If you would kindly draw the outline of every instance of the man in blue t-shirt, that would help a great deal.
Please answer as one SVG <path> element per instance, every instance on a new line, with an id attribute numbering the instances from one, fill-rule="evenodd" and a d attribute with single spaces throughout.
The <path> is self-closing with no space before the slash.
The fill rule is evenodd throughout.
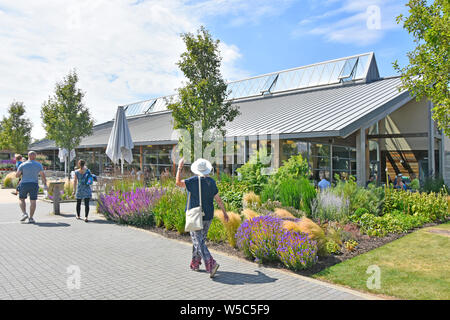
<path id="1" fill-rule="evenodd" d="M 318 186 L 320 189 L 322 191 L 331 187 L 331 183 L 327 180 L 325 179 L 323 171 L 319 173 L 319 178 L 321 179 L 319 183 L 318 182 Z"/>
<path id="2" fill-rule="evenodd" d="M 215 180 L 207 175 L 212 171 L 212 165 L 208 160 L 202 159 L 196 160 L 191 166 L 191 171 L 197 175 L 185 180 L 181 180 L 181 173 L 184 163 L 183 157 L 179 162 L 176 178 L 176 182 L 177 186 L 187 189 L 188 195 L 188 202 L 186 205 L 186 210 L 192 209 L 200 206 L 200 196 L 199 183 L 201 190 L 201 206 L 204 213 L 203 220 L 203 229 L 194 232 L 190 232 L 193 244 L 192 260 L 190 266 L 191 270 L 198 271 L 202 258 L 205 263 L 206 271 L 210 273 L 211 278 L 214 276 L 219 266 L 212 257 L 206 245 L 206 239 L 209 227 L 214 216 L 214 207 L 213 202 L 216 201 L 223 213 L 225 221 L 229 220 L 225 207 L 218 193 L 218 189 Z"/>
<path id="3" fill-rule="evenodd" d="M 38 179 L 40 174 L 44 185 L 44 189 L 47 189 L 47 184 L 45 175 L 43 170 L 43 166 L 39 162 L 35 161 L 36 157 L 36 153 L 33 151 L 28 152 L 28 158 L 29 160 L 21 164 L 18 168 L 16 173 L 16 177 L 22 177 L 19 190 L 20 207 L 22 211 L 23 215 L 20 221 L 25 221 L 28 217 L 26 210 L 26 205 L 25 201 L 29 194 L 30 200 L 30 210 L 29 223 L 35 223 L 33 216 L 36 208 L 36 202 L 39 189 Z"/>

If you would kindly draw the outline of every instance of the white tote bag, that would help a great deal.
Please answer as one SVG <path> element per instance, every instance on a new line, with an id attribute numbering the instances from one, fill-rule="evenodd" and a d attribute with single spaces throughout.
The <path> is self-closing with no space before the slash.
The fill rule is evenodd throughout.
<path id="1" fill-rule="evenodd" d="M 203 219 L 204 213 L 202 209 L 201 186 L 201 178 L 199 175 L 198 179 L 199 183 L 199 199 L 200 201 L 199 206 L 191 209 L 189 209 L 191 192 L 189 192 L 187 208 L 186 215 L 185 231 L 190 232 L 201 230 L 203 229 Z"/>

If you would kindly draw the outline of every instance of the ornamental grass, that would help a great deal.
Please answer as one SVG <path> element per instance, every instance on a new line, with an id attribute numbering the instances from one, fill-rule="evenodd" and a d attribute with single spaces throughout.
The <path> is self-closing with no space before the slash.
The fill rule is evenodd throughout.
<path id="1" fill-rule="evenodd" d="M 230 246 L 235 247 L 236 245 L 236 241 L 235 236 L 236 232 L 240 226 L 242 221 L 240 215 L 236 213 L 232 212 L 227 212 L 229 219 L 230 220 L 226 221 L 225 220 L 222 210 L 215 210 L 214 215 L 216 217 L 221 221 L 225 228 L 227 237 L 227 240 Z"/>
<path id="2" fill-rule="evenodd" d="M 244 216 L 244 220 L 252 219 L 260 215 L 255 211 L 251 209 L 250 209 L 247 208 L 242 211 L 242 215 Z"/>
<path id="3" fill-rule="evenodd" d="M 253 192 L 249 192 L 243 195 L 243 207 L 246 208 L 251 208 L 255 209 L 261 206 L 261 197 Z"/>
<path id="4" fill-rule="evenodd" d="M 291 219 L 295 219 L 296 217 L 291 213 L 285 209 L 280 208 L 276 208 L 274 211 L 274 214 L 278 217 L 282 219 L 288 218 Z"/>
<path id="5" fill-rule="evenodd" d="M 13 188 L 17 186 L 18 179 L 16 177 L 16 172 L 10 172 L 10 173 L 6 175 L 3 181 L 3 186 L 6 188 Z"/>

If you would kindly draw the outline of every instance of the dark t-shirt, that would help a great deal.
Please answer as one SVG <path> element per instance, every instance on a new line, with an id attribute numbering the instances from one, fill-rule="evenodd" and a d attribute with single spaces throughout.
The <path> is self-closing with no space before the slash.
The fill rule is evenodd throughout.
<path id="1" fill-rule="evenodd" d="M 210 177 L 201 177 L 202 203 L 202 207 L 205 214 L 202 220 L 211 220 L 214 215 L 214 204 L 213 206 L 214 196 L 218 193 L 218 189 L 214 179 Z M 186 203 L 186 210 L 194 208 L 199 206 L 199 194 L 198 177 L 194 176 L 185 180 L 186 188 L 188 192 L 188 198 L 191 193 L 189 209 Z"/>

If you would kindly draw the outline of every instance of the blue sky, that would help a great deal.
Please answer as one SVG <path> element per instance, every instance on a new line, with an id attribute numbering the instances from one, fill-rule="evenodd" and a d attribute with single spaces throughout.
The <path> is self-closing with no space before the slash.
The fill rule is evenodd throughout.
<path id="1" fill-rule="evenodd" d="M 284 2 L 285 7 L 279 13 L 258 17 L 251 21 L 237 21 L 238 17 L 232 14 L 225 16 L 212 16 L 207 21 L 207 25 L 215 37 L 237 46 L 243 57 L 236 62 L 236 66 L 249 72 L 253 75 L 265 73 L 338 58 L 371 51 L 375 52 L 381 75 L 386 76 L 397 75 L 391 64 L 397 58 L 402 66 L 407 63 L 406 52 L 412 49 L 413 41 L 401 25 L 396 25 L 395 18 L 400 12 L 407 13 L 402 1 L 396 1 L 288 1 Z M 369 30 L 365 20 L 356 16 L 367 13 L 367 7 L 376 5 L 380 10 L 380 29 Z M 340 35 L 333 38 L 333 32 Z"/>
<path id="2" fill-rule="evenodd" d="M 70 70 L 76 69 L 80 79 L 79 86 L 86 92 L 85 103 L 90 109 L 97 124 L 111 119 L 117 106 L 172 93 L 182 84 L 183 76 L 175 65 L 184 49 L 180 34 L 186 32 L 194 32 L 202 25 L 209 29 L 214 37 L 220 39 L 223 59 L 222 73 L 226 80 L 235 80 L 247 77 L 371 51 L 375 52 L 381 76 L 395 76 L 391 63 L 397 58 L 402 66 L 407 63 L 406 52 L 413 48 L 412 38 L 395 21 L 395 17 L 406 10 L 403 0 L 203 0 L 199 1 L 177 0 L 35 0 L 0 0 L 0 93 L 0 116 L 4 115 L 9 104 L 14 101 L 24 101 L 28 116 L 34 122 L 33 138 L 41 138 L 45 136 L 40 119 L 40 106 L 52 93 L 56 82 L 61 80 Z"/>

